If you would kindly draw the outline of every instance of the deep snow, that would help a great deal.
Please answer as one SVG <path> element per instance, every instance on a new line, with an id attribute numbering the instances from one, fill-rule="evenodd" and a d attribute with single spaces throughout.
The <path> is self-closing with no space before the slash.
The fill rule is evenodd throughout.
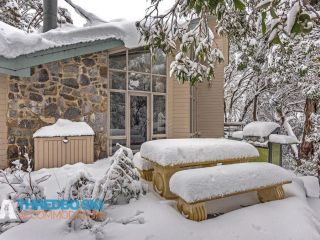
<path id="1" fill-rule="evenodd" d="M 220 197 L 232 193 L 241 192 L 252 189 L 269 186 L 292 181 L 293 177 L 291 173 L 280 167 L 269 163 L 242 163 L 240 164 L 234 164 L 203 168 L 191 169 L 177 172 L 170 178 L 170 190 L 179 196 L 187 202 L 191 203 L 216 197 Z"/>
<path id="2" fill-rule="evenodd" d="M 255 147 L 248 143 L 222 138 L 190 138 L 188 139 L 164 139 L 149 141 L 142 144 L 140 152 L 142 157 L 155 162 L 162 166 L 166 166 L 190 163 L 202 162 L 219 160 L 219 161 L 243 158 L 258 157 L 259 153 Z"/>
<path id="3" fill-rule="evenodd" d="M 33 135 L 34 138 L 39 137 L 51 137 L 70 136 L 91 136 L 95 135 L 95 134 L 92 128 L 85 122 L 73 122 L 69 120 L 65 119 L 58 119 L 56 123 L 48 126 L 43 127 L 37 130 Z"/>
<path id="4" fill-rule="evenodd" d="M 306 198 L 304 188 L 300 180 L 285 186 L 285 191 L 288 199 L 261 204 L 257 204 L 257 197 L 252 193 L 210 202 L 208 205 L 209 213 L 227 211 L 224 215 L 198 223 L 186 219 L 176 210 L 175 201 L 162 199 L 150 188 L 149 192 L 138 200 L 126 205 L 113 206 L 106 209 L 107 215 L 112 220 L 102 228 L 103 234 L 101 239 L 141 240 L 167 240 L 171 239 L 180 240 L 258 240 L 320 240 L 320 198 Z M 0 235 L 0 240 L 58 240 L 79 240 L 83 239 L 90 240 L 98 239 L 95 234 L 87 230 L 74 232 L 67 229 L 65 220 L 32 220 L 11 229 Z M 51 178 L 43 184 L 47 198 L 56 198 L 56 192 L 65 185 L 69 178 L 81 170 L 86 171 L 91 174 L 94 178 L 99 179 L 110 165 L 110 161 L 106 159 L 87 165 L 80 163 L 71 166 L 67 165 L 58 169 L 43 169 L 33 173 L 36 178 L 51 173 Z M 125 225 L 119 222 L 123 219 L 137 214 L 144 218 L 144 223 L 129 224 Z M 1 198 L 9 190 L 6 186 L 0 185 Z M 252 206 L 242 207 L 253 204 Z"/>

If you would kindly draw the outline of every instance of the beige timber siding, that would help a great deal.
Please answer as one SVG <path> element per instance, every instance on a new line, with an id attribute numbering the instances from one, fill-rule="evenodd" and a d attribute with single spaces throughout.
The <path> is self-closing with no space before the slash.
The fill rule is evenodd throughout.
<path id="1" fill-rule="evenodd" d="M 168 103 L 168 122 L 167 120 L 168 126 L 168 138 L 185 138 L 190 137 L 190 87 L 189 83 L 180 84 L 175 78 L 169 76 L 168 81 L 168 95 L 167 99 Z"/>
<path id="2" fill-rule="evenodd" d="M 63 143 L 63 137 L 43 138 L 34 138 L 35 154 L 35 170 L 38 170 L 42 168 L 47 168 L 60 167 L 66 164 L 74 164 L 79 162 L 88 163 L 94 163 L 93 143 L 93 136 L 81 136 L 77 137 L 68 137 L 69 143 Z"/>
<path id="3" fill-rule="evenodd" d="M 1 75 L 0 73 L 0 168 L 2 169 L 7 167 L 8 166 L 7 155 L 7 145 L 8 147 L 7 140 L 7 110 L 8 80 L 6 75 Z"/>
<path id="4" fill-rule="evenodd" d="M 224 121 L 224 68 L 227 63 L 228 65 L 228 41 L 225 37 L 221 37 L 216 35 L 215 41 L 219 49 L 223 52 L 225 60 L 224 63 L 217 64 L 215 71 L 215 77 L 211 83 L 204 82 L 197 85 L 197 132 L 200 134 L 199 137 L 223 137 Z M 214 31 L 215 22 L 213 18 L 210 21 L 210 28 Z"/>

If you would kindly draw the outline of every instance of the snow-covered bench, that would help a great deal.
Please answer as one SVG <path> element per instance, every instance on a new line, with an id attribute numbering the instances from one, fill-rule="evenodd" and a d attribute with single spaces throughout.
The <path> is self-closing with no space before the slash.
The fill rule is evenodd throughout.
<path id="1" fill-rule="evenodd" d="M 170 178 L 175 172 L 192 168 L 197 168 L 214 166 L 218 164 L 231 164 L 251 161 L 258 158 L 259 154 L 255 147 L 250 144 L 233 140 L 208 138 L 201 139 L 197 138 L 191 139 L 166 139 L 150 141 L 142 144 L 140 152 L 143 158 L 154 163 L 153 180 L 153 184 L 154 188 L 159 194 L 168 199 L 172 199 L 177 197 L 169 190 L 169 182 Z"/>
<path id="2" fill-rule="evenodd" d="M 149 161 L 142 158 L 140 152 L 138 152 L 134 155 L 133 160 L 133 162 L 135 166 L 138 170 L 140 174 L 140 176 L 144 179 L 148 181 L 152 181 L 153 171 L 153 163 Z"/>
<path id="3" fill-rule="evenodd" d="M 239 164 L 227 165 L 197 169 L 191 169 L 178 172 L 171 177 L 170 184 L 170 190 L 179 197 L 177 207 L 180 212 L 189 219 L 197 221 L 201 221 L 206 219 L 207 215 L 205 207 L 205 202 L 244 193 L 256 191 L 260 202 L 265 202 L 275 200 L 279 200 L 284 198 L 284 193 L 282 185 L 292 182 L 292 174 L 280 167 L 269 163 L 243 163 Z"/>

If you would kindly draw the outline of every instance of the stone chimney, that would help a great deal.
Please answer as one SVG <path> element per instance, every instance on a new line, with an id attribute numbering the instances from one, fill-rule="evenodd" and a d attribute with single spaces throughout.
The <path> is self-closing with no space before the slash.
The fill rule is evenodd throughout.
<path id="1" fill-rule="evenodd" d="M 52 29 L 58 28 L 57 27 L 57 0 L 43 0 L 43 32 L 46 32 Z"/>

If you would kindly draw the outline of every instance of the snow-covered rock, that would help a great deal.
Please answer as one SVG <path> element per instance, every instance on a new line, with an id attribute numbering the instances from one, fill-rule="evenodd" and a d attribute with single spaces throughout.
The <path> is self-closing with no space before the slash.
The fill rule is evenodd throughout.
<path id="1" fill-rule="evenodd" d="M 149 141 L 142 144 L 140 152 L 142 157 L 151 161 L 158 163 L 159 165 L 166 166 L 209 161 L 215 161 L 217 160 L 221 161 L 242 158 L 259 157 L 259 153 L 255 147 L 247 143 L 234 140 L 225 139 L 205 138 L 202 139 L 198 138 L 192 138 L 188 139 L 165 139 Z"/>
<path id="2" fill-rule="evenodd" d="M 111 22 L 98 24 L 97 25 L 82 27 L 76 27 L 72 25 L 68 25 L 43 33 L 27 33 L 0 21 L 0 55 L 7 58 L 12 58 L 56 47 L 60 47 L 73 44 L 91 42 L 98 40 L 115 39 L 122 40 L 125 47 L 132 48 L 139 46 L 144 43 L 139 43 L 140 37 L 134 22 L 120 20 Z"/>
<path id="3" fill-rule="evenodd" d="M 136 168 L 138 168 L 140 170 L 149 170 L 153 169 L 153 163 L 141 157 L 141 156 L 140 152 L 138 152 L 134 155 L 133 160 L 133 162 Z"/>
<path id="4" fill-rule="evenodd" d="M 173 175 L 170 180 L 170 190 L 174 193 L 179 196 L 187 202 L 191 203 L 216 197 L 222 197 L 228 194 L 239 192 L 267 186 L 270 186 L 281 183 L 286 183 L 292 181 L 293 177 L 291 173 L 281 167 L 267 163 L 242 163 L 240 164 L 222 165 L 213 167 L 193 169 L 180 171 Z"/>
<path id="5" fill-rule="evenodd" d="M 277 134 L 271 134 L 269 137 L 269 142 L 283 144 L 297 144 L 299 143 L 298 139 L 294 136 L 283 135 Z"/>
<path id="6" fill-rule="evenodd" d="M 278 128 L 280 128 L 280 126 L 278 123 L 272 122 L 266 122 L 254 121 L 256 122 L 252 122 L 246 125 L 243 130 L 243 136 L 265 137 L 269 136 L 270 134 Z"/>
<path id="7" fill-rule="evenodd" d="M 33 135 L 34 138 L 41 137 L 56 137 L 75 136 L 91 136 L 95 134 L 93 130 L 87 123 L 83 122 L 73 122 L 69 120 L 65 119 L 58 119 L 56 123 L 55 124 L 43 127 L 36 131 Z"/>

